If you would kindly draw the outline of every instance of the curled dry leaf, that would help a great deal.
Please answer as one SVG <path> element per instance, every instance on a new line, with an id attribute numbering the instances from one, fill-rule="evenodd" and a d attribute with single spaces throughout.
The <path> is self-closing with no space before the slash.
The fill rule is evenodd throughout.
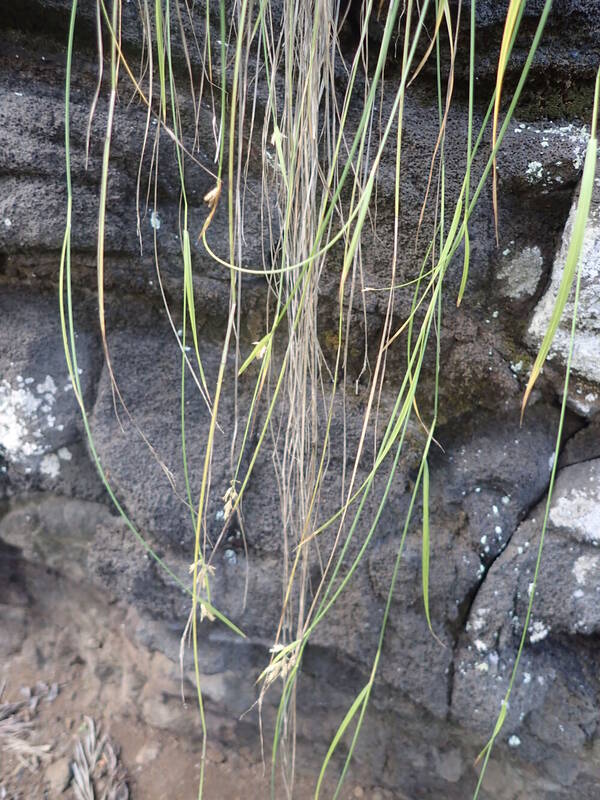
<path id="1" fill-rule="evenodd" d="M 202 239 L 211 223 L 217 208 L 221 193 L 222 185 L 222 181 L 219 179 L 214 187 L 204 195 L 203 201 L 209 206 L 209 215 L 205 221 L 198 239 Z"/>

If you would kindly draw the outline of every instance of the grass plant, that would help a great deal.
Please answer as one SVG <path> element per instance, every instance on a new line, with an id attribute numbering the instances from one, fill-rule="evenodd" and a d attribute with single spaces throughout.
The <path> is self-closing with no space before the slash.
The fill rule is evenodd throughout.
<path id="1" fill-rule="evenodd" d="M 120 93 L 127 89 L 147 112 L 139 172 L 137 208 L 159 213 L 158 181 L 161 149 L 173 149 L 180 184 L 181 308 L 170 308 L 163 288 L 156 233 L 153 242 L 158 280 L 174 335 L 181 318 L 181 454 L 194 543 L 189 584 L 178 579 L 131 520 L 112 487 L 94 444 L 77 368 L 71 259 L 72 219 L 70 92 L 78 3 L 72 0 L 65 94 L 67 218 L 60 268 L 60 310 L 66 359 L 94 462 L 116 507 L 139 542 L 190 598 L 189 634 L 194 658 L 205 758 L 207 737 L 198 654 L 200 624 L 223 624 L 244 635 L 210 600 L 214 555 L 208 536 L 207 511 L 211 495 L 227 491 L 224 527 L 241 511 L 258 458 L 272 457 L 280 501 L 282 549 L 282 607 L 270 658 L 261 677 L 260 701 L 276 681 L 282 689 L 271 750 L 272 792 L 280 764 L 288 796 L 293 796 L 297 693 L 306 645 L 353 579 L 375 535 L 412 423 L 423 429 L 419 466 L 401 533 L 372 667 L 364 685 L 342 719 L 316 779 L 315 798 L 321 797 L 324 775 L 343 740 L 347 747 L 334 797 L 338 797 L 353 755 L 380 665 L 386 628 L 406 538 L 417 508 L 422 507 L 422 587 L 426 622 L 435 636 L 429 605 L 431 542 L 429 523 L 429 458 L 438 422 L 443 298 L 449 270 L 463 270 L 456 304 L 463 302 L 470 272 L 469 221 L 491 172 L 495 210 L 497 209 L 497 156 L 527 78 L 552 5 L 545 2 L 510 101 L 503 89 L 526 0 L 510 0 L 498 60 L 497 81 L 491 98 L 476 97 L 476 0 L 466 14 L 462 4 L 441 0 L 367 0 L 360 5 L 360 25 L 350 48 L 342 5 L 331 0 L 234 1 L 139 0 L 141 68 L 134 67 L 122 39 L 122 0 L 97 0 L 97 19 L 109 45 L 104 51 L 99 33 L 101 71 L 92 113 L 108 76 L 107 110 L 100 184 L 97 254 L 99 326 L 117 408 L 129 414 L 111 367 L 105 312 L 105 228 L 110 160 Z M 322 490 L 328 475 L 334 422 L 344 425 L 349 393 L 354 389 L 349 372 L 351 328 L 364 311 L 364 238 L 377 225 L 378 185 L 383 159 L 391 157 L 393 165 L 394 243 L 384 284 L 369 289 L 387 293 L 383 323 L 376 343 L 367 343 L 361 378 L 367 385 L 363 422 L 352 465 L 341 477 L 342 494 L 338 508 L 322 508 Z M 398 244 L 403 215 L 401 196 L 406 169 L 403 135 L 406 98 L 424 71 L 435 76 L 439 132 L 425 171 L 423 204 L 414 237 L 420 240 L 412 276 L 400 276 Z M 197 241 L 210 268 L 229 277 L 229 302 L 218 373 L 212 386 L 203 365 L 194 279 Z M 574 233 L 556 308 L 527 387 L 524 404 L 547 356 L 569 293 L 579 287 L 578 259 L 589 208 L 596 158 L 597 84 L 593 120 Z M 211 414 L 202 440 L 203 466 L 199 485 L 193 485 L 188 461 L 190 444 L 184 395 L 190 379 Z M 245 280 L 262 276 L 269 299 L 264 332 L 248 353 L 242 337 Z M 248 263 L 245 244 L 247 178 L 250 168 L 261 175 L 263 263 Z M 458 196 L 447 190 L 446 135 L 450 112 L 465 115 L 466 145 L 463 180 Z M 321 286 L 334 275 L 337 312 L 333 359 L 324 357 L 318 321 Z M 528 612 L 508 691 L 482 758 L 477 797 L 493 745 L 501 730 L 531 615 L 548 514 L 548 504 Z M 205 221 L 198 231 L 191 222 L 186 175 L 198 169 L 210 177 Z M 216 432 L 221 424 L 230 438 L 231 481 L 228 487 L 213 487 L 211 477 Z M 454 102 L 455 65 L 463 26 L 468 25 L 468 108 Z M 393 347 L 405 353 L 406 368 L 398 385 L 385 388 L 394 395 L 390 413 L 381 412 L 387 362 Z M 199 157 L 199 116 L 212 114 L 215 162 L 210 166 Z M 235 363 L 230 388 L 236 400 L 236 419 L 223 421 L 219 413 L 230 363 Z M 434 370 L 433 397 L 420 409 L 418 389 L 424 369 Z M 227 242 L 208 241 L 216 214 L 227 216 Z M 239 408 L 238 383 L 254 380 L 249 407 Z M 182 97 L 193 107 L 196 125 L 183 124 Z M 398 297 L 410 298 L 410 314 L 398 319 Z M 320 564 L 319 585 L 310 585 L 310 566 Z M 564 419 L 570 363 L 569 357 L 557 449 Z M 141 168 L 147 148 L 152 151 L 150 176 Z M 371 468 L 362 472 L 376 430 Z M 488 107 L 479 124 L 475 103 Z M 558 461 L 555 457 L 548 502 Z M 384 486 L 375 503 L 375 485 Z"/>

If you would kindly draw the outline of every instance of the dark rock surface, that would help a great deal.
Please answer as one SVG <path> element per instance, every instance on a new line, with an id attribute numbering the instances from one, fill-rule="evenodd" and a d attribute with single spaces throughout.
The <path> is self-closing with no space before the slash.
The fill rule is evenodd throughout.
<path id="1" fill-rule="evenodd" d="M 431 458 L 431 617 L 439 643 L 429 632 L 422 608 L 420 510 L 408 530 L 372 705 L 361 739 L 360 764 L 378 774 L 381 785 L 413 797 L 465 800 L 477 782 L 474 760 L 494 725 L 516 652 L 535 562 L 555 443 L 565 348 L 556 352 L 520 428 L 518 407 L 537 343 L 529 328 L 548 303 L 564 264 L 563 234 L 575 197 L 587 142 L 588 92 L 600 37 L 600 12 L 594 2 L 557 2 L 521 116 L 513 121 L 500 160 L 500 247 L 496 247 L 490 193 L 486 189 L 470 226 L 472 268 L 462 308 L 455 308 L 463 261 L 449 270 L 442 328 L 441 420 Z M 83 581 L 91 578 L 116 598 L 133 603 L 139 612 L 138 640 L 177 661 L 190 599 L 163 573 L 112 509 L 94 466 L 67 375 L 58 312 L 57 279 L 66 208 L 63 96 L 68 0 L 29 0 L 2 10 L 0 41 L 0 542 Z M 159 228 L 153 229 L 151 208 L 140 208 L 141 253 L 135 197 L 146 113 L 124 82 L 116 117 L 110 175 L 105 286 L 111 362 L 127 411 L 118 414 L 97 328 L 95 248 L 102 138 L 108 108 L 102 93 L 92 125 L 89 165 L 85 168 L 86 127 L 97 76 L 93 4 L 82 4 L 72 91 L 73 259 L 79 368 L 95 446 L 116 493 L 140 533 L 185 583 L 195 539 L 181 463 L 180 348 L 164 310 L 151 243 L 155 231 L 164 291 L 172 309 L 181 299 L 178 180 L 172 151 L 166 149 L 157 185 Z M 598 227 L 588 237 L 583 328 L 589 335 L 570 393 L 565 438 L 531 626 L 507 717 L 481 797 L 593 800 L 600 782 L 598 649 L 600 574 L 600 451 L 597 420 L 597 290 Z M 202 681 L 215 718 L 239 718 L 256 700 L 255 679 L 266 663 L 279 620 L 283 553 L 279 497 L 267 452 L 257 461 L 243 507 L 244 547 L 234 526 L 228 529 L 214 559 L 213 603 L 248 634 L 243 641 L 218 624 L 200 627 Z M 303 666 L 298 735 L 317 761 L 370 670 L 424 434 L 416 423 L 368 551 L 348 589 L 315 633 Z M 338 507 L 342 468 L 349 468 L 358 443 L 367 391 L 358 381 L 365 355 L 365 326 L 372 349 L 383 324 L 385 301 L 372 294 L 351 335 L 348 385 L 345 426 L 334 417 L 328 479 L 322 501 L 324 519 Z M 437 135 L 435 94 L 426 74 L 418 95 L 406 103 L 404 146 L 407 168 L 400 239 L 399 277 L 414 277 L 414 238 L 430 157 Z M 229 309 L 229 275 L 194 244 L 193 268 L 203 363 L 209 385 L 214 386 Z M 254 384 L 251 369 L 239 381 L 237 400 L 226 382 L 220 409 L 206 527 L 213 543 L 221 535 L 222 500 L 232 477 L 227 422 L 250 402 Z M 364 284 L 384 282 L 393 238 L 393 155 L 381 163 L 376 233 L 365 232 Z M 185 406 L 190 483 L 199 485 L 209 413 L 192 379 L 186 379 Z M 244 354 L 263 333 L 266 283 L 250 277 L 244 289 L 240 339 Z M 260 168 L 250 163 L 246 196 L 245 258 L 250 265 L 261 262 Z M 506 4 L 480 3 L 482 88 L 492 73 Z M 337 329 L 336 284 L 340 259 L 335 250 L 320 287 L 319 322 L 324 352 Z M 456 197 L 464 167 L 465 125 L 457 112 L 446 133 L 448 196 Z M 202 169 L 189 172 L 190 231 L 194 242 L 207 213 L 202 199 L 215 180 Z M 406 363 L 403 349 L 390 352 L 381 408 L 391 408 Z M 199 109 L 200 163 L 212 168 L 212 111 Z M 178 725 L 181 716 L 173 701 L 168 712 L 147 696 L 144 713 L 160 725 Z M 139 35 L 135 4 L 123 5 L 123 40 L 135 54 Z M 210 244 L 219 249 L 227 238 L 227 217 L 221 207 L 210 229 Z M 384 486 L 377 484 L 364 512 L 367 521 L 373 517 Z M 27 624 L 23 608 L 0 595 L 1 606 Z M 430 367 L 423 375 L 423 408 L 434 383 Z M 366 522 L 348 548 L 355 557 L 367 531 Z M 526 27 L 530 29 L 542 3 L 528 3 Z M 273 723 L 275 696 L 265 704 L 265 724 Z M 369 474 L 369 451 L 357 474 L 359 484 Z M 183 125 L 193 120 L 193 109 L 181 101 Z M 9 658 L 14 644 L 0 640 L 1 653 Z M 567 81 L 580 90 L 568 101 Z M 239 726 L 255 725 L 255 710 Z M 191 655 L 183 665 L 191 678 Z"/>

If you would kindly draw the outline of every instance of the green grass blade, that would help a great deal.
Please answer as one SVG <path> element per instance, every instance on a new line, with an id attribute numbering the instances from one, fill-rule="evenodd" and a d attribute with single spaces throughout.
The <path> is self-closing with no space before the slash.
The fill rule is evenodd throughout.
<path id="1" fill-rule="evenodd" d="M 427 464 L 427 460 L 424 460 L 422 496 L 423 501 L 422 522 L 422 585 L 425 613 L 429 629 L 433 633 L 430 615 L 429 602 L 429 577 L 430 555 L 430 538 L 429 515 L 429 469 Z"/>
<path id="2" fill-rule="evenodd" d="M 190 239 L 188 230 L 185 228 L 182 235 L 183 241 L 184 281 L 184 285 L 187 301 L 186 305 L 189 317 L 193 343 L 199 372 L 203 387 L 208 398 L 210 396 L 199 350 L 199 346 L 195 308 L 195 302 L 193 282 Z"/>
<path id="3" fill-rule="evenodd" d="M 370 681 L 361 691 L 352 704 L 337 730 L 333 738 L 323 762 L 317 783 L 314 798 L 318 800 L 320 793 L 321 787 L 327 767 L 336 750 L 339 743 L 353 719 L 368 693 L 371 685 Z"/>
<path id="4" fill-rule="evenodd" d="M 166 113 L 167 109 L 166 94 L 165 46 L 163 28 L 163 12 L 161 0 L 155 0 L 155 24 L 156 40 L 158 57 L 161 106 L 159 116 L 161 116 L 164 124 L 166 122 Z"/>
<path id="5" fill-rule="evenodd" d="M 456 305 L 460 306 L 463 298 L 467 283 L 470 263 L 470 239 L 468 229 L 465 225 L 464 242 L 464 251 L 463 270 Z"/>
<path id="6" fill-rule="evenodd" d="M 501 97 L 505 73 L 515 36 L 518 29 L 518 24 L 526 4 L 526 0 L 510 0 L 506 15 L 496 76 L 496 90 L 493 120 L 492 147 L 495 147 L 497 140 L 497 134 Z M 496 235 L 498 237 L 497 179 L 496 161 L 494 157 L 493 166 L 493 204 Z"/>
<path id="7" fill-rule="evenodd" d="M 463 270 L 457 300 L 457 308 L 461 304 L 464 294 L 468 278 L 470 259 L 470 241 L 468 229 L 468 216 L 471 176 L 473 121 L 474 93 L 475 65 L 475 42 L 476 20 L 476 0 L 471 0 L 470 31 L 469 83 L 468 117 L 467 140 L 467 153 L 466 170 L 464 182 L 465 202 L 464 251 Z"/>

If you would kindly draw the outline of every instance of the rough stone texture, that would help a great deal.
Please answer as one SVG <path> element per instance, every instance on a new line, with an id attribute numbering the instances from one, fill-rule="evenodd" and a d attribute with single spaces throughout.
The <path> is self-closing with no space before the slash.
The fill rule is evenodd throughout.
<path id="1" fill-rule="evenodd" d="M 26 495 L 22 502 L 12 504 L 12 508 L 0 521 L 0 538 L 5 542 L 20 548 L 23 556 L 32 562 L 39 561 L 58 571 L 69 564 L 69 573 L 74 580 L 84 581 L 90 574 L 88 560 L 91 554 L 98 529 L 111 523 L 113 519 L 108 508 L 101 504 L 75 499 L 65 499 L 54 494 Z"/>
<path id="2" fill-rule="evenodd" d="M 587 138 L 578 108 L 588 110 L 590 77 L 600 39 L 600 15 L 594 3 L 557 2 L 521 119 L 512 124 L 498 162 L 500 245 L 496 246 L 490 194 L 486 188 L 471 223 L 471 274 L 463 305 L 455 309 L 463 258 L 449 270 L 441 336 L 444 371 L 440 394 L 440 421 L 431 457 L 431 616 L 438 643 L 425 624 L 422 598 L 420 508 L 408 531 L 371 711 L 367 714 L 358 760 L 387 787 L 411 797 L 465 799 L 476 786 L 475 757 L 491 730 L 514 658 L 533 571 L 557 428 L 559 376 L 566 327 L 559 330 L 554 369 L 547 369 L 520 428 L 518 403 L 558 285 Z M 136 638 L 157 652 L 153 690 L 160 684 L 167 703 L 144 695 L 142 712 L 153 724 L 170 729 L 193 724 L 179 706 L 177 688 L 179 645 L 190 601 L 112 510 L 93 466 L 64 364 L 56 291 L 65 209 L 62 103 L 68 0 L 29 0 L 8 9 L 0 24 L 0 369 L 0 539 L 29 558 L 93 581 L 138 608 Z M 111 361 L 127 410 L 116 407 L 95 324 L 95 243 L 102 134 L 106 121 L 106 99 L 102 93 L 92 126 L 90 159 L 85 171 L 85 134 L 96 78 L 93 7 L 82 3 L 72 95 L 72 167 L 75 192 L 73 254 L 78 358 L 93 438 L 112 485 L 138 531 L 181 581 L 187 581 L 194 537 L 181 462 L 180 346 L 164 312 L 152 252 L 152 209 L 141 208 L 142 251 L 137 237 L 136 180 L 146 116 L 124 83 L 113 134 L 105 284 Z M 564 797 L 596 798 L 600 771 L 597 733 L 600 687 L 596 678 L 599 574 L 598 423 L 583 424 L 598 408 L 597 200 L 584 254 L 584 281 L 569 418 L 532 622 L 505 727 L 481 797 L 553 800 Z M 244 642 L 220 625 L 201 625 L 200 666 L 213 720 L 230 725 L 256 700 L 255 678 L 265 665 L 279 619 L 283 546 L 277 489 L 267 455 L 256 464 L 243 509 L 244 546 L 237 523 L 228 527 L 214 558 L 213 602 L 249 635 Z M 299 738 L 323 752 L 369 672 L 425 433 L 416 423 L 370 546 L 351 586 L 316 632 L 302 668 Z M 330 477 L 323 491 L 323 519 L 337 507 L 340 476 L 356 449 L 367 392 L 358 379 L 366 354 L 371 355 L 383 322 L 386 301 L 371 293 L 351 330 L 345 429 L 336 413 L 331 434 Z M 407 99 L 403 145 L 406 168 L 398 277 L 414 278 L 414 238 L 431 152 L 437 136 L 434 83 L 427 70 L 417 96 Z M 209 384 L 214 386 L 228 311 L 228 275 L 194 243 L 192 258 L 203 363 Z M 172 152 L 165 148 L 159 179 L 156 236 L 166 298 L 173 309 L 181 296 L 178 179 Z M 368 287 L 386 279 L 393 234 L 393 154 L 385 154 L 379 172 L 377 230 L 364 232 L 364 282 Z M 208 411 L 191 379 L 186 380 L 185 406 L 190 482 L 197 487 L 203 463 Z M 221 535 L 222 498 L 231 478 L 229 438 L 218 429 L 207 527 L 212 543 Z M 478 71 L 482 87 L 490 81 L 502 28 L 501 3 L 478 3 L 481 26 Z M 252 265 L 262 258 L 259 167 L 251 159 L 246 196 L 245 258 Z M 254 277 L 245 284 L 240 339 L 243 354 L 264 332 L 265 283 Z M 337 251 L 322 278 L 318 325 L 326 358 L 336 339 Z M 450 118 L 446 138 L 448 196 L 455 198 L 464 166 L 464 126 L 458 113 Z M 192 241 L 207 214 L 202 198 L 213 180 L 200 169 L 188 173 Z M 403 347 L 389 352 L 381 412 L 391 409 L 406 364 Z M 347 555 L 357 555 L 384 487 L 377 483 Z M 139 33 L 135 4 L 123 5 L 123 41 L 134 50 Z M 219 248 L 226 239 L 226 215 L 221 207 L 210 229 L 210 243 Z M 219 412 L 224 431 L 234 412 L 233 390 L 227 382 Z M 238 407 L 246 408 L 253 390 L 252 368 L 239 381 Z M 212 142 L 212 111 L 199 110 L 200 141 Z M 427 409 L 434 378 L 429 362 L 422 377 L 422 409 Z M 26 611 L 0 595 L 4 606 L 26 630 Z M 249 737 L 256 735 L 256 717 L 250 713 L 236 729 Z M 568 81 L 582 89 L 572 104 L 560 87 Z M 265 725 L 273 723 L 275 695 L 265 703 Z M 532 26 L 539 3 L 528 3 L 526 26 Z M 370 451 L 357 471 L 359 483 L 368 474 Z M 400 295 L 396 312 L 401 319 L 411 301 Z M 182 123 L 191 124 L 193 110 L 182 101 Z M 465 83 L 457 64 L 457 109 Z M 8 657 L 19 644 L 0 640 Z M 189 653 L 183 669 L 191 677 Z"/>
<path id="3" fill-rule="evenodd" d="M 508 710 L 504 738 L 527 761 L 539 765 L 559 786 L 572 786 L 585 775 L 597 780 L 598 758 L 581 759 L 581 751 L 594 745 L 600 714 L 597 701 L 600 686 L 597 672 L 600 581 L 600 461 L 593 460 L 564 468 L 559 475 L 551 505 L 540 574 L 526 644 Z M 518 647 L 534 575 L 545 503 L 539 504 L 516 530 L 507 548 L 496 561 L 476 597 L 457 655 L 452 708 L 453 719 L 489 730 L 489 715 L 500 706 Z"/>
<path id="4" fill-rule="evenodd" d="M 80 417 L 66 366 L 58 315 L 58 304 L 34 293 L 24 297 L 18 290 L 4 286 L 0 295 L 0 316 L 2 328 L 2 371 L 0 375 L 0 455 L 5 462 L 0 468 L 0 496 L 31 488 L 57 491 L 66 494 L 98 495 L 97 481 L 87 456 L 83 460 L 83 466 L 77 462 L 84 453 L 81 443 Z M 80 379 L 85 403 L 90 401 L 99 367 L 99 352 L 94 334 L 81 330 L 78 334 Z"/>
<path id="5" fill-rule="evenodd" d="M 572 464 L 593 459 L 600 458 L 600 420 L 595 420 L 588 426 L 577 432 L 567 443 L 561 455 L 559 466 L 563 467 Z"/>
<path id="6" fill-rule="evenodd" d="M 2 615 L 4 634 L 0 639 L 0 657 L 4 660 L 19 650 L 26 635 L 28 626 L 27 613 L 28 597 L 22 586 L 13 578 L 16 571 L 18 575 L 19 569 L 15 565 L 20 565 L 18 548 L 12 547 L 0 538 L 0 611 Z"/>
<path id="7" fill-rule="evenodd" d="M 600 349 L 600 301 L 598 297 L 598 284 L 600 277 L 600 191 L 596 183 L 580 258 L 581 282 L 577 316 L 577 332 L 572 361 L 573 371 L 582 378 L 594 384 L 600 383 L 600 362 L 598 356 Z M 569 215 L 561 245 L 554 262 L 549 286 L 536 308 L 529 325 L 528 338 L 535 345 L 539 347 L 553 311 L 562 277 L 575 218 L 576 204 L 574 204 Z M 559 363 L 566 364 L 571 334 L 571 322 L 574 310 L 574 292 L 572 292 L 565 308 L 565 314 L 558 328 L 550 353 Z M 589 391 L 583 399 L 594 410 L 598 408 L 598 391 Z"/>

